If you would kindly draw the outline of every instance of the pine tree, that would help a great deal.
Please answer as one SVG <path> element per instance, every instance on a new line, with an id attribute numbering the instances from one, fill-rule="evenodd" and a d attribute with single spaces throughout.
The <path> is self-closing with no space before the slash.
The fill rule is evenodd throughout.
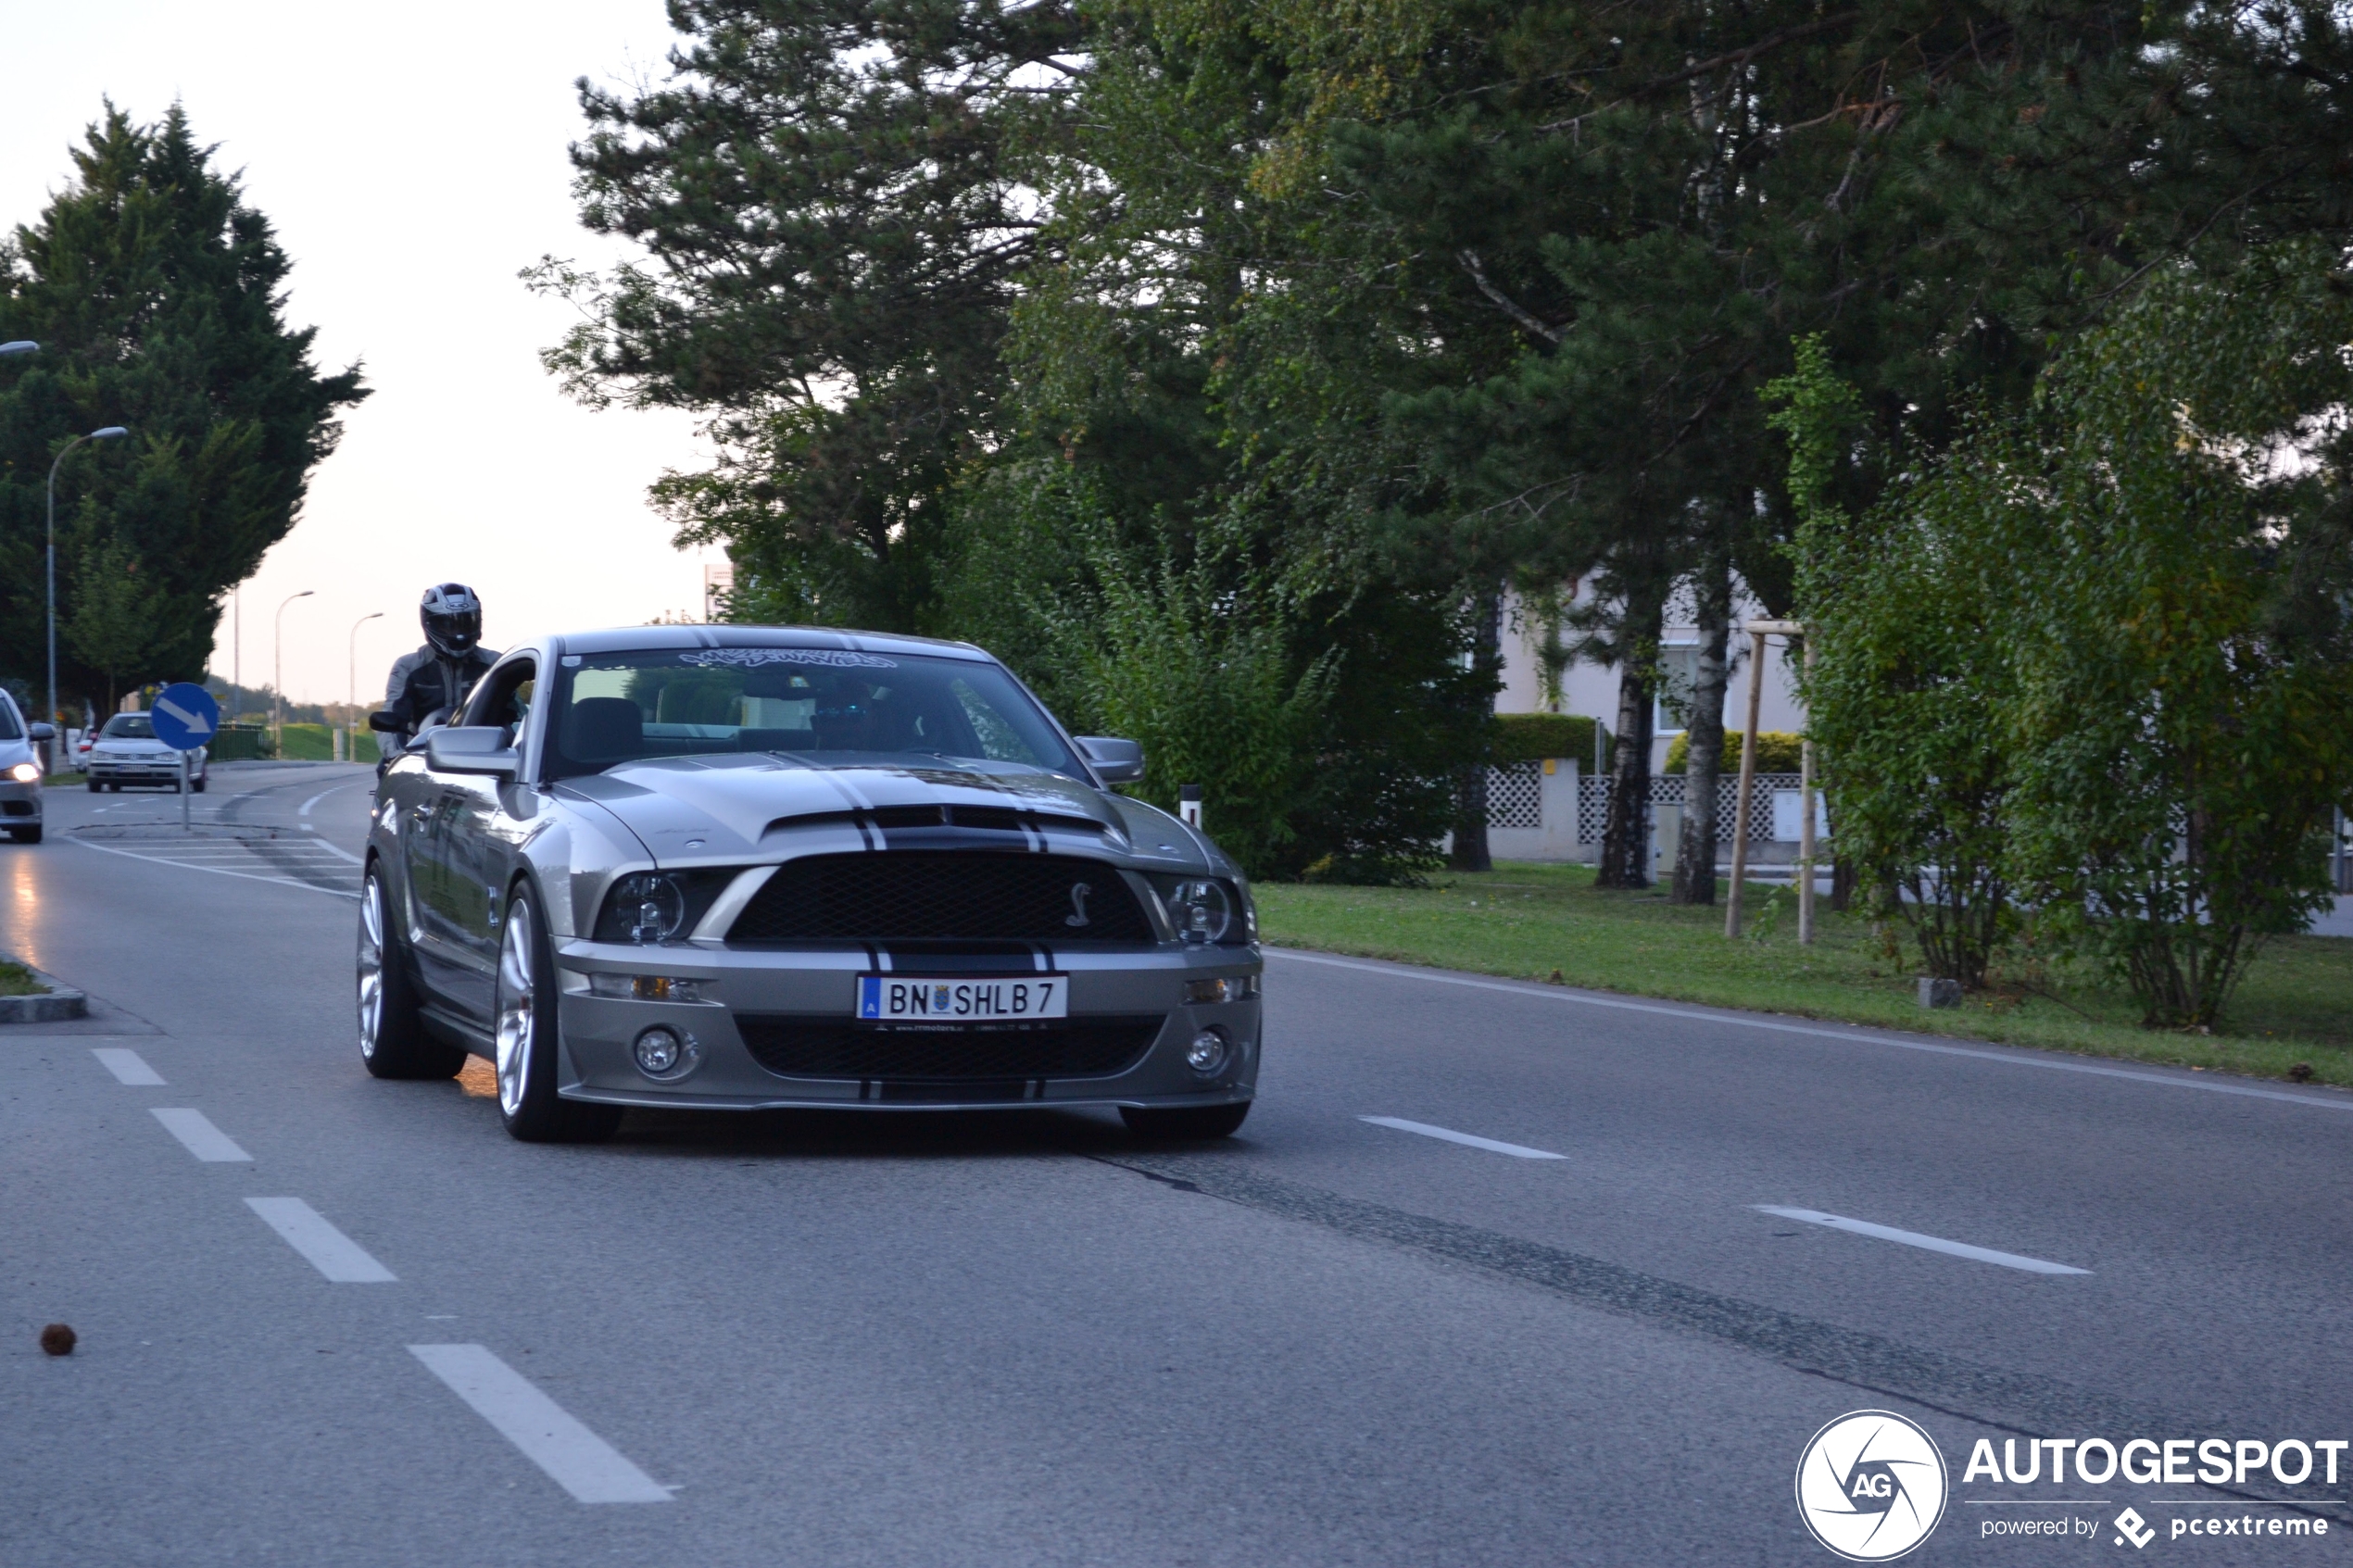
<path id="1" fill-rule="evenodd" d="M 296 521 L 311 469 L 333 450 L 341 431 L 334 415 L 367 395 L 357 367 L 322 378 L 309 358 L 314 332 L 284 324 L 283 286 L 290 265 L 264 216 L 243 202 L 235 177 L 217 169 L 178 106 L 145 128 L 110 105 L 73 154 L 75 179 L 0 249 L 0 337 L 39 340 L 42 350 L 0 370 L 0 674 L 44 684 L 44 488 L 53 454 L 75 434 L 111 423 L 129 426 L 129 439 L 79 448 L 58 478 L 59 627 L 87 624 L 97 642 L 60 635 L 60 690 L 94 700 L 120 683 L 201 677 L 212 645 L 220 594 L 245 578 Z M 85 616 L 77 597 L 107 558 L 140 563 L 142 609 L 132 628 L 104 606 Z M 82 654 L 103 642 L 107 670 Z"/>
<path id="2" fill-rule="evenodd" d="M 709 415 L 723 455 L 712 470 L 666 479 L 655 494 L 687 542 L 724 543 L 738 566 L 739 596 L 763 616 L 914 631 L 930 598 L 944 493 L 960 467 L 999 438 L 1005 374 L 1000 354 L 1017 271 L 1035 259 L 1042 220 L 1024 188 L 1016 146 L 1051 138 L 1077 22 L 1060 0 L 1019 7 L 992 0 L 677 0 L 671 15 L 690 42 L 673 56 L 673 81 L 631 97 L 580 84 L 592 134 L 573 150 L 586 227 L 639 242 L 650 259 L 594 278 L 552 259 L 529 274 L 539 288 L 573 296 L 588 319 L 545 360 L 581 400 L 684 408 Z"/>

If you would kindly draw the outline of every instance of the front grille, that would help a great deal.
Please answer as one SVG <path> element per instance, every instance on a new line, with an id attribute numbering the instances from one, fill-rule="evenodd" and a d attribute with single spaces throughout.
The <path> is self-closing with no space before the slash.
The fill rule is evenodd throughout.
<path id="1" fill-rule="evenodd" d="M 1012 1025 L 955 1028 L 895 1028 L 856 1024 L 836 1017 L 737 1013 L 736 1022 L 749 1052 L 762 1067 L 782 1076 L 836 1079 L 961 1082 L 1109 1076 L 1126 1071 L 1147 1051 L 1164 1025 L 1164 1015 L 1092 1019 L 1062 1025 Z"/>
<path id="2" fill-rule="evenodd" d="M 784 863 L 753 897 L 728 932 L 730 941 L 761 943 L 948 939 L 1142 943 L 1154 939 L 1145 913 L 1119 871 L 1104 862 L 1075 857 L 1020 854 L 901 852 L 809 857 Z"/>

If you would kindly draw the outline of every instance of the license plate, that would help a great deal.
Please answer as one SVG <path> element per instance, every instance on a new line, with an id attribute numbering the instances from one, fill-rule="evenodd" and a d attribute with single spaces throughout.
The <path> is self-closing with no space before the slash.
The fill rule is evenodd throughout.
<path id="1" fill-rule="evenodd" d="M 996 1022 L 1066 1018 L 1067 976 L 1055 973 L 1016 978 L 940 978 L 902 975 L 864 974 L 857 977 L 856 1016 L 862 1020 L 884 1022 L 908 1021 Z"/>

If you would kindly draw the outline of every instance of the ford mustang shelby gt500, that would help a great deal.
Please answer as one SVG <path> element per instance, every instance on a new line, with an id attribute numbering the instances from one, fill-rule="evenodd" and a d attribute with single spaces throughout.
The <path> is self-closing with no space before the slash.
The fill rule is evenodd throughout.
<path id="1" fill-rule="evenodd" d="M 1259 1068 L 1261 960 L 1250 893 L 1239 868 L 1194 828 L 1107 787 L 1142 773 L 1133 742 L 1070 736 L 998 661 L 971 646 L 813 629 L 648 627 L 547 637 L 506 652 L 447 726 L 429 730 L 384 772 L 367 844 L 358 953 L 359 1043 L 369 1071 L 386 1079 L 453 1076 L 471 1052 L 492 1060 L 505 1125 L 521 1139 L 596 1139 L 613 1131 L 624 1109 L 1114 1107 L 1144 1136 L 1222 1137 L 1245 1118 Z"/>

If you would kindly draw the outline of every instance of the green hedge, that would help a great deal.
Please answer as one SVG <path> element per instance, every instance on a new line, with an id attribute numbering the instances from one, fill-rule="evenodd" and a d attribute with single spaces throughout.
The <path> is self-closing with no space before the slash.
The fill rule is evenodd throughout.
<path id="1" fill-rule="evenodd" d="M 1577 760 L 1585 769 L 1592 767 L 1597 720 L 1586 716 L 1539 713 L 1496 715 L 1493 758 L 1498 765 L 1528 760 L 1557 758 Z"/>
<path id="2" fill-rule="evenodd" d="M 1793 733 L 1759 731 L 1756 771 L 1767 773 L 1795 773 L 1801 771 L 1802 736 Z M 1681 774 L 1687 770 L 1688 733 L 1678 734 L 1670 743 L 1663 769 L 1667 774 Z M 1743 739 L 1742 732 L 1730 731 L 1726 734 L 1721 771 L 1733 774 L 1739 770 Z"/>
<path id="3" fill-rule="evenodd" d="M 289 760 L 332 760 L 334 746 L 333 730 L 326 724 L 288 722 L 284 726 L 284 758 Z M 356 738 L 358 755 L 353 760 L 372 763 L 379 759 L 373 733 L 362 730 Z"/>
<path id="4" fill-rule="evenodd" d="M 269 734 L 264 728 L 223 724 L 207 749 L 211 761 L 248 760 L 261 759 L 269 754 Z"/>

